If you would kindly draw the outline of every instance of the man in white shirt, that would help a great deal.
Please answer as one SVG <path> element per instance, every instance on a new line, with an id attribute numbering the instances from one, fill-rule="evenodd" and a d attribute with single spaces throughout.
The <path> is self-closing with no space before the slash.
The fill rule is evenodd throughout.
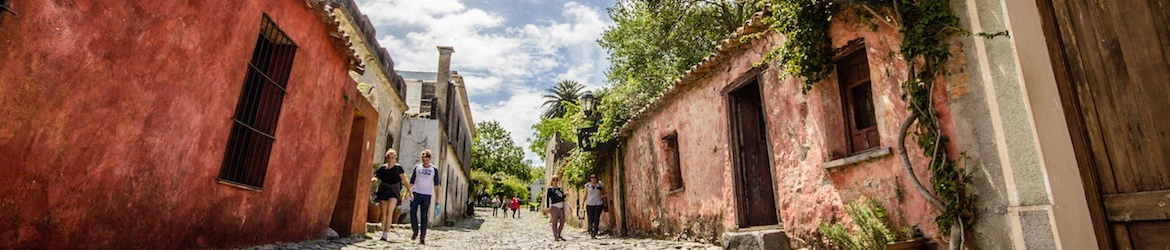
<path id="1" fill-rule="evenodd" d="M 418 238 L 420 244 L 425 245 L 425 240 L 429 217 L 429 205 L 433 195 L 438 192 L 439 178 L 438 169 L 431 164 L 431 159 L 432 155 L 430 149 L 424 149 L 421 154 L 422 163 L 416 165 L 410 178 L 410 182 L 413 189 L 413 199 L 410 204 L 410 215 L 412 230 L 412 240 Z"/>

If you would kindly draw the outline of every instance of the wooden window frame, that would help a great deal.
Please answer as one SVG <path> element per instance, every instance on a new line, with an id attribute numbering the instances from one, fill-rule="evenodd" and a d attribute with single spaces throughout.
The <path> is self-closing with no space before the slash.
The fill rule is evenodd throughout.
<path id="1" fill-rule="evenodd" d="M 870 68 L 869 62 L 864 43 L 860 41 L 854 41 L 836 53 L 835 59 L 837 66 L 837 78 L 845 127 L 845 142 L 847 155 L 855 155 L 880 147 L 880 132 L 877 125 L 876 106 L 873 102 L 873 94 L 872 75 L 868 73 Z M 865 115 L 863 111 L 856 110 L 856 104 L 865 100 L 854 100 L 853 89 L 868 86 L 869 104 L 872 110 L 868 115 L 873 124 L 864 128 L 857 128 L 858 115 Z M 864 67 L 864 76 L 849 77 L 841 72 L 852 70 L 845 65 L 856 65 L 856 67 Z M 857 146 L 858 141 L 869 144 L 867 146 Z M 857 60 L 862 61 L 857 64 Z"/>
<path id="2" fill-rule="evenodd" d="M 263 188 L 272 147 L 276 140 L 275 133 L 284 99 L 288 91 L 288 80 L 298 47 L 277 25 L 268 15 L 263 15 L 259 28 L 257 39 L 250 59 L 245 70 L 245 77 L 240 92 L 234 115 L 230 120 L 232 124 L 226 147 L 220 174 L 217 178 L 220 183 L 247 189 L 259 190 Z"/>

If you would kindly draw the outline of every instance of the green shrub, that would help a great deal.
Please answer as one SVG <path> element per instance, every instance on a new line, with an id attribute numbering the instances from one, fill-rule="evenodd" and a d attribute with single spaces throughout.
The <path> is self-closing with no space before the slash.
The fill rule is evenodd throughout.
<path id="1" fill-rule="evenodd" d="M 823 223 L 819 224 L 819 230 L 834 244 L 844 249 L 855 250 L 862 250 L 885 249 L 887 244 L 907 240 L 908 236 L 908 230 L 897 230 L 893 229 L 883 206 L 877 201 L 867 198 L 863 198 L 846 205 L 846 212 L 853 220 L 853 230 L 849 230 L 839 222 L 831 225 Z"/>

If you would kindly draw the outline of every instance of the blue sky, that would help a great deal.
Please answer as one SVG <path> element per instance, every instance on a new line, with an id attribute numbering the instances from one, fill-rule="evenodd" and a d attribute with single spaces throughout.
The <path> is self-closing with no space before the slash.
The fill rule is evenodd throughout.
<path id="1" fill-rule="evenodd" d="M 574 80 L 585 84 L 589 90 L 604 85 L 604 72 L 609 65 L 605 51 L 595 43 L 605 28 L 613 23 L 607 16 L 606 8 L 614 4 L 614 0 L 568 1 L 524 0 L 357 0 L 360 9 L 375 25 L 379 42 L 390 52 L 398 70 L 435 71 L 438 56 L 436 46 L 453 46 L 452 68 L 465 77 L 474 121 L 496 120 L 512 134 L 513 140 L 527 152 L 528 141 L 533 131 L 530 127 L 539 121 L 543 91 L 559 80 Z M 526 158 L 543 165 L 537 154 L 527 153 Z"/>

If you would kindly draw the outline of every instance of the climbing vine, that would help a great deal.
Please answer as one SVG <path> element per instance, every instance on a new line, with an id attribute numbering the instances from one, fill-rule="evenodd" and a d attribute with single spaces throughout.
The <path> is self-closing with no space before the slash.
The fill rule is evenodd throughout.
<path id="1" fill-rule="evenodd" d="M 588 181 L 587 176 L 594 172 L 594 165 L 595 157 L 592 152 L 583 151 L 578 148 L 572 150 L 571 155 L 561 170 L 561 178 L 567 186 L 571 187 L 580 188 Z"/>
<path id="2" fill-rule="evenodd" d="M 925 196 L 928 202 L 940 210 L 934 221 L 943 234 L 951 233 L 952 249 L 962 240 L 962 230 L 972 222 L 975 216 L 974 197 L 965 190 L 972 181 L 971 174 L 960 167 L 956 161 L 946 156 L 945 149 L 949 141 L 942 133 L 933 96 L 936 78 L 945 73 L 945 66 L 951 56 L 950 47 L 953 38 L 965 32 L 958 28 L 958 18 L 950 11 L 949 0 L 875 0 L 871 1 L 852 1 L 871 11 L 870 6 L 891 9 L 903 39 L 900 51 L 908 66 L 908 78 L 903 84 L 903 98 L 908 104 L 910 114 L 903 123 L 899 138 L 899 153 L 909 176 L 921 194 Z M 828 35 L 830 24 L 839 5 L 829 0 L 760 0 L 759 5 L 772 5 L 772 14 L 764 19 L 772 31 L 783 35 L 785 39 L 783 47 L 775 48 L 764 56 L 763 63 L 778 58 L 788 76 L 803 76 L 802 92 L 828 77 L 833 69 L 831 40 Z M 905 136 L 913 135 L 924 156 L 930 159 L 927 165 L 935 194 L 930 194 L 914 176 L 904 144 Z M 952 233 L 952 229 L 959 229 L 958 233 Z"/>
<path id="3" fill-rule="evenodd" d="M 834 8 L 834 4 L 827 0 L 772 0 L 758 2 L 762 4 L 772 3 L 772 15 L 765 17 L 763 21 L 769 25 L 771 30 L 784 35 L 785 39 L 783 46 L 774 49 L 764 56 L 763 63 L 778 58 L 788 76 L 804 76 L 801 91 L 809 91 L 814 83 L 821 81 L 828 77 L 833 69 L 831 40 L 828 34 Z"/>
<path id="4" fill-rule="evenodd" d="M 965 192 L 965 188 L 972 182 L 971 174 L 958 166 L 956 161 L 947 157 L 944 151 L 950 141 L 941 132 L 937 110 L 934 106 L 933 89 L 936 84 L 935 79 L 944 73 L 945 66 L 951 56 L 950 47 L 952 38 L 965 32 L 957 28 L 959 19 L 950 12 L 949 1 L 939 0 L 897 0 L 898 13 L 903 24 L 900 30 L 903 36 L 901 51 L 908 63 L 911 77 L 903 85 L 912 115 L 905 123 L 912 123 L 917 118 L 917 125 L 913 132 L 924 155 L 930 158 L 928 165 L 934 190 L 942 207 L 942 211 L 936 218 L 936 223 L 943 233 L 949 232 L 950 226 L 958 224 L 961 231 L 965 225 L 970 225 L 975 215 L 974 196 Z M 918 59 L 922 60 L 921 64 L 915 63 Z M 916 69 L 922 70 L 915 74 Z"/>

